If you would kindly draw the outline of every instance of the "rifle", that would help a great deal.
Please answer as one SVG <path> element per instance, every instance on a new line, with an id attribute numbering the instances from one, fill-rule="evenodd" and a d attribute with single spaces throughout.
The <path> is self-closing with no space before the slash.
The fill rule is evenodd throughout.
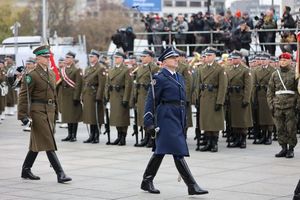
<path id="1" fill-rule="evenodd" d="M 200 147 L 201 133 L 199 121 L 200 119 L 200 109 L 198 104 L 196 107 L 196 122 L 195 135 L 194 140 L 197 140 L 196 146 L 197 145 L 196 151 L 199 151 L 200 149 Z"/>
<path id="2" fill-rule="evenodd" d="M 137 117 L 137 110 L 135 106 L 134 108 L 134 120 L 133 131 L 132 136 L 136 135 L 135 136 L 135 140 L 136 142 L 134 146 L 137 146 L 139 142 L 138 139 L 138 132 Z"/>
<path id="3" fill-rule="evenodd" d="M 110 122 L 109 115 L 109 111 L 107 106 L 105 106 L 105 119 L 106 117 L 105 126 L 105 130 L 103 134 L 105 135 L 106 133 L 107 135 L 108 140 L 106 144 L 109 145 L 111 144 L 110 139 Z"/>

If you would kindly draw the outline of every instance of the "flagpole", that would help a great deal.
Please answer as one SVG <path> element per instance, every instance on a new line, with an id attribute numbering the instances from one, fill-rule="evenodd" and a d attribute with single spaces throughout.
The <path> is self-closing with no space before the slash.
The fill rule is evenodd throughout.
<path id="1" fill-rule="evenodd" d="M 43 43 L 46 44 L 47 42 L 47 10 L 46 6 L 47 8 L 46 0 L 42 0 L 42 31 Z"/>

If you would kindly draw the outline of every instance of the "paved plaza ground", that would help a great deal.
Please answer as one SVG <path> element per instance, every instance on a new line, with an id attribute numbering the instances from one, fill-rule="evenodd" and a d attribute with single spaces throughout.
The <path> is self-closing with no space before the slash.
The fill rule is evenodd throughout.
<path id="1" fill-rule="evenodd" d="M 180 200 L 184 199 L 223 200 L 291 200 L 294 189 L 300 177 L 300 148 L 296 146 L 294 159 L 275 158 L 274 154 L 280 149 L 277 141 L 270 146 L 252 144 L 252 140 L 247 141 L 247 149 L 230 149 L 226 148 L 225 138 L 221 138 L 218 153 L 202 152 L 195 152 L 194 129 L 190 129 L 188 135 L 188 141 L 191 157 L 186 159 L 194 176 L 201 187 L 209 190 L 209 194 L 201 196 L 188 196 L 185 184 L 177 181 L 178 173 L 175 167 L 172 156 L 165 157 L 154 181 L 155 186 L 162 192 L 158 195 L 152 194 L 139 190 L 143 172 L 151 155 L 150 149 L 133 147 L 135 137 L 127 136 L 127 146 L 105 146 L 106 136 L 101 135 L 99 144 L 85 144 L 81 142 L 87 138 L 86 125 L 80 124 L 78 134 L 78 141 L 74 143 L 60 141 L 66 136 L 67 130 L 58 127 L 56 137 L 58 148 L 57 153 L 66 173 L 73 178 L 72 182 L 65 184 L 57 183 L 56 176 L 48 161 L 45 152 L 39 154 L 32 171 L 42 179 L 37 181 L 24 180 L 20 178 L 22 164 L 28 149 L 29 133 L 23 132 L 20 123 L 15 116 L 6 118 L 0 126 L 0 200 L 29 200 L 68 199 L 77 200 L 110 199 L 131 200 L 164 199 Z M 116 136 L 116 130 L 112 126 L 112 141 Z M 128 132 L 132 132 L 131 126 Z"/>

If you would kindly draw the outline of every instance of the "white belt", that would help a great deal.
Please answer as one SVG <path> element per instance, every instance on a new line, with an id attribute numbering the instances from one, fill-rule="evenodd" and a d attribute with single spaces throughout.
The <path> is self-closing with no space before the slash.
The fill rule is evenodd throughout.
<path id="1" fill-rule="evenodd" d="M 294 95 L 295 93 L 295 91 L 287 90 L 278 90 L 280 91 L 276 91 L 275 94 L 276 95 L 289 94 L 290 94 Z"/>

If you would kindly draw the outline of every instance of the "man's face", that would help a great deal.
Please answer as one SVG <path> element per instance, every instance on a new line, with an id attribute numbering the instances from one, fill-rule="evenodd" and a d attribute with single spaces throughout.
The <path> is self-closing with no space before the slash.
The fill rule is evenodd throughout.
<path id="1" fill-rule="evenodd" d="M 58 66 L 59 68 L 63 68 L 65 64 L 64 61 L 59 61 Z"/>
<path id="2" fill-rule="evenodd" d="M 178 62 L 177 57 L 172 57 L 168 58 L 163 61 L 163 65 L 171 69 L 174 69 L 175 70 L 178 65 Z"/>
<path id="3" fill-rule="evenodd" d="M 261 65 L 266 66 L 270 64 L 270 60 L 268 59 L 264 59 L 266 60 L 261 60 Z"/>
<path id="4" fill-rule="evenodd" d="M 5 61 L 6 65 L 11 64 L 13 64 L 13 60 L 10 58 L 5 58 Z"/>
<path id="5" fill-rule="evenodd" d="M 233 58 L 232 60 L 232 64 L 235 65 L 237 65 L 241 63 L 241 59 L 239 58 Z"/>
<path id="6" fill-rule="evenodd" d="M 206 63 L 211 63 L 215 60 L 216 56 L 215 54 L 206 54 L 205 61 L 206 59 Z"/>
<path id="7" fill-rule="evenodd" d="M 98 59 L 99 58 L 95 55 L 89 55 L 89 63 L 93 64 L 97 63 Z"/>
<path id="8" fill-rule="evenodd" d="M 152 57 L 148 55 L 144 55 L 140 57 L 142 62 L 142 64 L 147 64 L 151 62 L 152 61 Z"/>
<path id="9" fill-rule="evenodd" d="M 34 69 L 35 66 L 34 63 L 28 62 L 30 63 L 26 63 L 26 69 L 30 69 L 28 70 Z"/>
<path id="10" fill-rule="evenodd" d="M 292 64 L 290 63 L 293 62 L 289 59 L 281 58 L 279 61 L 280 67 L 287 67 Z"/>
<path id="11" fill-rule="evenodd" d="M 74 58 L 71 56 L 66 55 L 65 60 L 64 61 L 67 66 L 69 66 L 74 63 Z"/>
<path id="12" fill-rule="evenodd" d="M 123 58 L 119 56 L 115 56 L 114 59 L 115 64 L 118 65 L 122 63 L 124 59 Z"/>
<path id="13" fill-rule="evenodd" d="M 41 65 L 45 66 L 49 66 L 50 58 L 49 56 L 37 56 L 36 58 L 36 62 Z"/>

